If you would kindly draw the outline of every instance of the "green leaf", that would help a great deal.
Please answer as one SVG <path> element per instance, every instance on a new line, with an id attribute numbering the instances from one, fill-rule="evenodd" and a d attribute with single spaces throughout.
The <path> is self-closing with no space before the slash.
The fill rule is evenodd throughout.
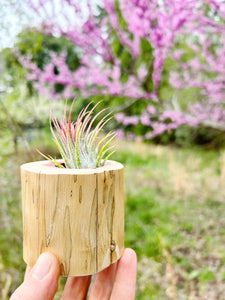
<path id="1" fill-rule="evenodd" d="M 114 135 L 104 144 L 99 152 L 96 163 L 96 167 L 100 166 L 99 165 L 100 160 L 102 159 L 102 154 L 103 156 L 104 151 L 112 140 L 115 138 L 115 135 Z"/>
<path id="2" fill-rule="evenodd" d="M 44 155 L 44 154 L 37 149 L 37 152 L 41 155 L 46 159 L 53 163 L 54 164 L 58 167 L 60 168 L 64 168 L 64 166 L 62 165 L 56 160 L 49 155 L 49 156 Z"/>
<path id="3" fill-rule="evenodd" d="M 79 154 L 79 139 L 80 129 L 82 125 L 82 123 L 80 123 L 79 127 L 78 127 L 76 135 L 75 148 L 75 156 L 76 164 L 78 168 L 81 168 L 81 164 Z"/>

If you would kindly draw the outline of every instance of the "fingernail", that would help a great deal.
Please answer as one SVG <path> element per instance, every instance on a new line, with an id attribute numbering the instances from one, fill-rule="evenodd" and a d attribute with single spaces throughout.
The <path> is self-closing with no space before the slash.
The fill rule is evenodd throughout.
<path id="1" fill-rule="evenodd" d="M 51 265 L 52 264 L 50 259 L 47 254 L 44 253 L 40 255 L 33 269 L 32 274 L 33 277 L 39 280 L 42 280 L 48 273 L 50 271 Z"/>

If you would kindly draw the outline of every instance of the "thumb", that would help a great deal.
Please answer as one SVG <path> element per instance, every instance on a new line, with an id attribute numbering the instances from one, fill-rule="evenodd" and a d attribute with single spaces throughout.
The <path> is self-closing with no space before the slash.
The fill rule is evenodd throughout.
<path id="1" fill-rule="evenodd" d="M 31 300 L 29 299 L 36 300 L 48 300 L 53 299 L 58 287 L 58 280 L 60 271 L 59 264 L 55 256 L 50 253 L 42 253 L 39 257 L 35 265 L 26 276 L 24 281 L 12 295 L 10 300 Z"/>

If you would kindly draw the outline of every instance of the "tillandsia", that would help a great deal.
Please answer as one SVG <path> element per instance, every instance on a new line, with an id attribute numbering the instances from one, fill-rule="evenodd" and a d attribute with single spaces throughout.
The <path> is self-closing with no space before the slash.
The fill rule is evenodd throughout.
<path id="1" fill-rule="evenodd" d="M 104 136 L 100 138 L 103 127 L 108 123 L 111 118 L 109 113 L 103 116 L 96 126 L 93 126 L 97 118 L 101 116 L 105 111 L 107 109 L 103 109 L 94 116 L 93 113 L 96 107 L 99 103 L 96 104 L 92 109 L 88 110 L 92 102 L 89 103 L 79 114 L 76 122 L 72 122 L 71 118 L 74 101 L 73 102 L 67 119 L 67 105 L 65 106 L 64 119 L 58 121 L 51 113 L 50 124 L 50 128 L 55 142 L 65 164 L 61 164 L 51 156 L 42 155 L 58 167 L 63 168 L 79 169 L 86 168 L 95 168 L 103 166 L 108 159 L 116 151 L 112 151 L 114 146 L 109 146 L 116 135 L 115 133 L 111 131 Z"/>

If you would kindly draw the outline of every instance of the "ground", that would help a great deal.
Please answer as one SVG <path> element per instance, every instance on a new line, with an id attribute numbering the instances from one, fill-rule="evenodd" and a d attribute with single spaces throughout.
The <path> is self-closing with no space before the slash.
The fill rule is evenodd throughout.
<path id="1" fill-rule="evenodd" d="M 125 164 L 125 191 L 126 197 L 125 216 L 126 246 L 134 249 L 138 256 L 138 266 L 137 299 L 144 300 L 154 299 L 161 300 L 169 299 L 190 300 L 220 300 L 225 299 L 225 220 L 224 216 L 225 206 L 225 151 L 211 151 L 197 148 L 187 149 L 131 142 L 119 141 L 116 153 L 113 158 Z M 0 267 L 0 298 L 4 300 L 8 298 L 12 291 L 22 282 L 25 265 L 22 258 L 22 227 L 19 165 L 30 159 L 23 150 L 23 144 L 19 147 L 17 155 L 13 153 L 13 148 L 3 139 L 0 146 L 3 150 L 0 159 Z M 43 149 L 53 147 L 48 143 L 49 139 L 41 133 L 33 146 Z M 60 280 L 60 290 L 63 288 L 64 280 Z M 54 299 L 59 299 L 60 293 Z M 40 147 L 39 140 L 43 140 Z"/>

